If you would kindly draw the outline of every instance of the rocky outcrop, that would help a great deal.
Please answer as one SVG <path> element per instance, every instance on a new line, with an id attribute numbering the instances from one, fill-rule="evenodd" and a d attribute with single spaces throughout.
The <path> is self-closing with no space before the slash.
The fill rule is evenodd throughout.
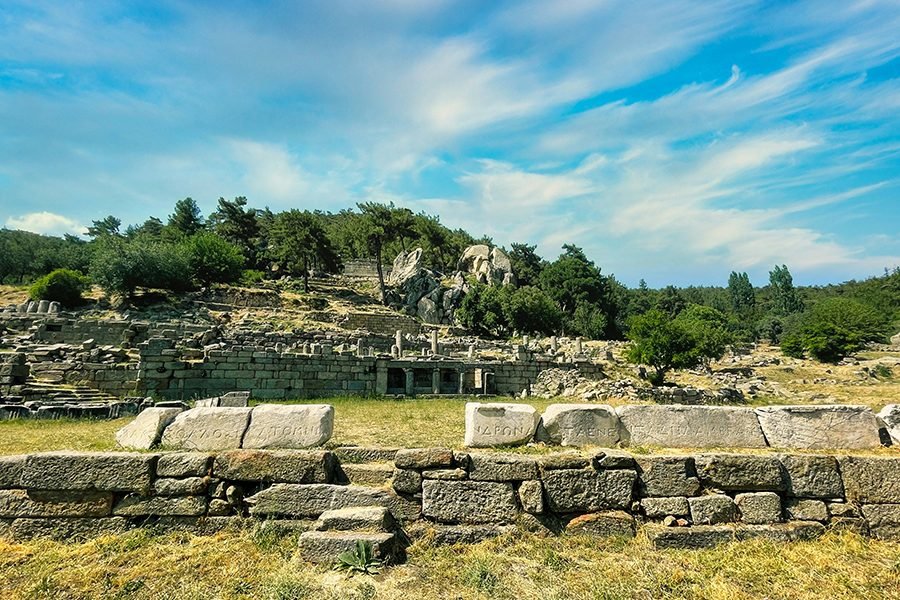
<path id="1" fill-rule="evenodd" d="M 492 249 L 484 243 L 467 247 L 457 265 L 457 271 L 473 275 L 476 281 L 488 285 L 516 285 L 516 280 L 512 268 L 511 261 L 504 251 L 496 247 Z"/>

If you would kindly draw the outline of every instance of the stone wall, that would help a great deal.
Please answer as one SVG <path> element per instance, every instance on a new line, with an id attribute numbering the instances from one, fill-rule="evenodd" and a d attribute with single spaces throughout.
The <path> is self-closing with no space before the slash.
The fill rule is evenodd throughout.
<path id="1" fill-rule="evenodd" d="M 420 334 L 422 329 L 421 322 L 412 317 L 398 314 L 380 314 L 353 312 L 339 319 L 337 323 L 341 327 L 348 330 L 362 330 L 384 335 L 390 335 L 399 330 L 405 334 L 416 335 Z"/>
<path id="2" fill-rule="evenodd" d="M 143 342 L 155 335 L 162 335 L 179 339 L 207 330 L 208 325 L 179 322 L 147 322 L 127 320 L 93 320 L 68 318 L 56 316 L 36 315 L 2 314 L 3 325 L 14 331 L 32 332 L 34 341 L 49 344 L 61 343 L 78 345 L 92 338 L 97 345 L 132 345 Z"/>
<path id="3" fill-rule="evenodd" d="M 462 453 L 443 448 L 401 450 L 340 448 L 333 451 L 282 451 L 240 450 L 216 453 L 51 453 L 0 457 L 0 534 L 19 540 L 47 536 L 68 539 L 98 535 L 144 525 L 206 531 L 265 520 L 305 529 L 329 510 L 374 506 L 385 507 L 411 538 L 427 534 L 438 542 L 477 541 L 517 526 L 549 533 L 569 532 L 632 537 L 641 526 L 657 547 L 695 547 L 760 536 L 781 541 L 815 537 L 830 527 L 849 528 L 878 537 L 900 540 L 900 458 L 798 454 L 632 455 L 621 451 L 571 452 L 534 456 L 491 453 Z M 309 544 L 321 542 L 314 533 L 308 535 Z"/>

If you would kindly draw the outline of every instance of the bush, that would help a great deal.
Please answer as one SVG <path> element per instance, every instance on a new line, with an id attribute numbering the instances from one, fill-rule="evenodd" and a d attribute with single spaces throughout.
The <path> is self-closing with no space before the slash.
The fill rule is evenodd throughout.
<path id="1" fill-rule="evenodd" d="M 83 300 L 82 295 L 88 286 L 88 280 L 82 273 L 67 269 L 57 269 L 40 278 L 30 287 L 29 294 L 31 299 L 40 300 L 59 301 L 63 306 L 71 307 L 80 304 Z"/>
<path id="2" fill-rule="evenodd" d="M 244 257 L 239 248 L 214 233 L 205 232 L 194 235 L 184 243 L 192 278 L 197 282 L 205 286 L 215 283 L 230 283 L 238 280 L 241 276 L 241 270 L 244 264 Z"/>
<path id="3" fill-rule="evenodd" d="M 568 322 L 569 333 L 586 337 L 593 340 L 604 339 L 608 325 L 608 319 L 606 314 L 598 306 L 586 303 L 581 303 L 576 308 L 573 315 Z"/>
<path id="4" fill-rule="evenodd" d="M 851 299 L 836 297 L 824 300 L 818 303 L 800 317 L 783 335 L 781 343 L 782 352 L 787 355 L 799 358 L 806 354 L 820 361 L 834 363 L 863 348 L 867 342 L 882 341 L 887 337 L 887 320 L 869 307 Z"/>
<path id="5" fill-rule="evenodd" d="M 182 291 L 191 289 L 191 272 L 186 250 L 181 246 L 169 243 L 138 241 L 128 242 L 118 239 L 109 239 L 101 242 L 93 257 L 91 264 L 91 275 L 94 281 L 103 288 L 107 294 L 121 296 L 126 299 L 130 299 L 138 287 Z"/>
<path id="6" fill-rule="evenodd" d="M 532 286 L 526 286 L 517 289 L 506 295 L 503 311 L 510 328 L 524 334 L 535 334 L 552 335 L 560 330 L 562 319 L 562 314 L 554 301 L 540 289 Z"/>
<path id="7" fill-rule="evenodd" d="M 261 284 L 265 278 L 265 273 L 260 270 L 247 269 L 242 271 L 240 279 L 240 284 L 247 287 L 252 287 Z"/>

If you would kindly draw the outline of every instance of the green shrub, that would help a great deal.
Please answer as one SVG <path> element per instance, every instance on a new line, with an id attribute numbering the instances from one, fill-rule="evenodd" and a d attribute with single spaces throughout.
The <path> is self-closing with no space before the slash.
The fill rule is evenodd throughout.
<path id="1" fill-rule="evenodd" d="M 799 319 L 787 327 L 781 341 L 782 352 L 788 356 L 801 357 L 806 354 L 820 361 L 834 363 L 863 348 L 867 342 L 882 341 L 886 338 L 888 329 L 886 319 L 871 308 L 859 302 L 847 298 L 836 297 L 823 300 L 801 315 Z"/>
<path id="2" fill-rule="evenodd" d="M 238 280 L 241 276 L 241 271 L 244 264 L 244 258 L 239 248 L 214 233 L 204 232 L 192 236 L 185 242 L 185 246 L 191 273 L 193 279 L 202 285 L 207 286 L 213 283 L 230 283 Z"/>
<path id="3" fill-rule="evenodd" d="M 131 298 L 138 287 L 180 291 L 188 290 L 192 288 L 190 267 L 187 254 L 183 246 L 162 242 L 152 242 L 137 240 L 129 242 L 119 239 L 109 239 L 100 241 L 91 263 L 91 278 L 110 295 L 117 295 L 127 299 Z"/>
<path id="4" fill-rule="evenodd" d="M 242 286 L 252 287 L 261 284 L 265 278 L 265 273 L 260 270 L 246 269 L 241 272 L 241 276 L 239 281 Z"/>
<path id="5" fill-rule="evenodd" d="M 34 300 L 42 300 L 57 301 L 68 307 L 76 306 L 83 301 L 82 295 L 88 286 L 88 280 L 82 273 L 67 269 L 57 269 L 40 278 L 32 285 L 29 291 L 30 298 Z"/>

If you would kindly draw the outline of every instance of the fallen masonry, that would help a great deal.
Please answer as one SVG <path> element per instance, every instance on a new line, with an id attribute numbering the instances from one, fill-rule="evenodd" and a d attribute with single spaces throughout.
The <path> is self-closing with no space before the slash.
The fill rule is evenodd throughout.
<path id="1" fill-rule="evenodd" d="M 401 561 L 409 541 L 425 535 L 437 543 L 476 542 L 522 526 L 546 534 L 634 537 L 642 528 L 656 547 L 695 548 L 760 537 L 778 542 L 816 538 L 831 527 L 850 528 L 874 537 L 900 541 L 900 457 L 717 453 L 633 456 L 623 451 L 584 453 L 570 451 L 536 457 L 487 451 L 464 453 L 445 448 L 401 449 L 340 449 L 330 450 L 236 450 L 221 452 L 93 453 L 48 453 L 0 457 L 0 535 L 16 540 L 38 538 L 81 539 L 148 525 L 204 533 L 255 524 L 299 530 L 301 555 L 312 561 L 329 563 L 361 541 L 370 543 L 376 558 L 389 562 Z M 373 486 L 337 458 L 345 452 L 356 458 L 368 456 L 393 473 L 388 480 Z"/>

